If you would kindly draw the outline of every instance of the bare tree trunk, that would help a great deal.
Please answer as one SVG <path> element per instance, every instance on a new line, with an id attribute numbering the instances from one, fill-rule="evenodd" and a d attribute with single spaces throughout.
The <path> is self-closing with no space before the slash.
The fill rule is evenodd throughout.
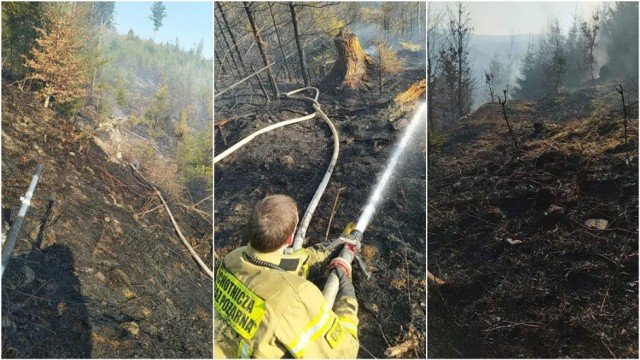
<path id="1" fill-rule="evenodd" d="M 307 68 L 304 56 L 304 52 L 300 42 L 300 37 L 298 27 L 298 23 L 297 14 L 294 6 L 292 2 L 289 2 L 289 6 L 291 14 L 294 31 L 294 34 L 297 47 L 300 65 L 303 78 L 305 86 L 309 86 L 310 80 L 309 82 L 309 77 L 307 73 Z"/>
<path id="2" fill-rule="evenodd" d="M 498 100 L 502 107 L 503 115 L 508 127 L 508 129 L 513 140 L 515 147 L 515 148 L 519 150 L 519 147 L 515 136 L 509 123 L 506 111 L 507 91 L 505 90 L 503 91 L 504 97 L 504 101 L 501 101 L 499 95 L 498 96 Z"/>
<path id="3" fill-rule="evenodd" d="M 462 58 L 463 50 L 463 43 L 462 28 L 461 30 L 462 24 L 462 5 L 460 2 L 458 9 L 458 70 L 458 85 L 457 83 L 458 89 L 458 118 L 462 117 L 463 113 L 462 94 L 462 74 L 463 56 Z"/>
<path id="4" fill-rule="evenodd" d="M 379 93 L 379 97 L 383 96 L 382 95 L 383 72 L 384 66 L 383 68 L 382 46 L 382 42 L 378 42 L 377 47 L 377 49 L 379 57 L 379 62 L 377 71 L 378 73 Z"/>
<path id="5" fill-rule="evenodd" d="M 262 39 L 259 33 L 248 2 L 243 2 L 245 11 L 246 11 L 251 27 L 253 33 L 265 66 L 269 66 L 270 64 L 268 57 L 264 48 Z M 274 98 L 279 98 L 280 94 L 278 89 L 277 84 L 274 78 L 272 69 L 268 67 L 267 74 L 269 79 L 272 86 Z"/>
<path id="6" fill-rule="evenodd" d="M 234 58 L 233 50 L 230 45 L 221 25 L 217 17 L 216 20 L 216 24 L 217 24 L 223 39 L 226 45 L 233 63 L 238 74 L 241 74 L 240 67 L 236 61 L 235 56 Z"/>
<path id="7" fill-rule="evenodd" d="M 241 64 L 243 69 L 248 73 L 248 69 L 245 65 L 234 35 L 228 22 L 226 18 L 226 16 L 220 2 L 216 2 L 216 4 L 219 10 L 221 16 L 229 34 L 233 44 L 233 46 L 236 51 L 239 60 Z"/>
<path id="8" fill-rule="evenodd" d="M 224 67 L 223 63 L 219 57 L 218 53 L 217 53 L 214 48 L 214 54 L 217 61 L 220 66 L 221 70 L 221 72 L 226 72 Z"/>
<path id="9" fill-rule="evenodd" d="M 266 101 L 264 102 L 269 103 L 271 100 L 264 86 L 260 77 L 260 74 L 257 74 L 255 75 L 259 85 L 264 95 L 266 100 Z M 255 72 L 255 70 L 253 66 L 251 65 L 250 65 L 252 72 L 256 73 Z"/>
<path id="10" fill-rule="evenodd" d="M 272 20 L 274 25 L 275 33 L 276 31 L 276 36 L 281 53 L 283 58 L 285 71 L 287 75 L 290 82 L 292 81 L 292 77 L 290 72 L 288 63 L 283 47 L 279 33 L 278 28 L 273 11 L 272 6 L 273 2 L 267 2 Z"/>

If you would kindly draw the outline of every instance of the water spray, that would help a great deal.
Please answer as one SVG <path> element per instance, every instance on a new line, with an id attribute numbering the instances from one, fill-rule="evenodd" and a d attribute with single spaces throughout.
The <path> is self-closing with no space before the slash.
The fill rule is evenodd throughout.
<path id="1" fill-rule="evenodd" d="M 393 173 L 412 136 L 413 136 L 421 120 L 426 119 L 426 103 L 422 103 L 418 108 L 414 116 L 397 146 L 393 151 L 392 155 L 387 164 L 384 173 L 376 185 L 356 225 L 350 224 L 341 235 L 362 241 L 363 234 L 371 220 Z M 339 280 L 333 269 L 330 273 L 324 288 L 323 289 L 323 295 L 330 306 L 333 306 L 339 287 Z M 367 279 L 370 277 L 363 260 L 359 255 L 354 256 L 353 252 L 348 247 L 352 245 L 346 244 L 338 256 L 350 263 L 355 260 Z"/>
<path id="2" fill-rule="evenodd" d="M 357 223 L 356 229 L 363 233 L 368 225 L 380 201 L 390 179 L 400 158 L 407 146 L 411 137 L 418 127 L 420 120 L 426 118 L 426 102 L 419 106 L 397 147 L 395 148 L 382 176 L 378 182 L 364 209 L 364 210 Z"/>

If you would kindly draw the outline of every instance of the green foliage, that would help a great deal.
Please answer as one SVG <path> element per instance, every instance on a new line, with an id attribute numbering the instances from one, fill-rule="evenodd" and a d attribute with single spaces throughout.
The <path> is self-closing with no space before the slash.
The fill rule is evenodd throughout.
<path id="1" fill-rule="evenodd" d="M 443 145 L 445 140 L 445 136 L 443 132 L 438 131 L 434 129 L 429 129 L 428 134 L 427 144 L 427 149 L 429 153 L 438 153 L 441 149 Z"/>
<path id="2" fill-rule="evenodd" d="M 158 89 L 166 86 L 166 106 L 161 106 L 160 113 L 167 113 L 167 118 L 176 117 L 182 108 L 196 109 L 192 124 L 199 127 L 209 119 L 204 109 L 210 108 L 213 89 L 212 66 L 212 61 L 180 50 L 171 44 L 159 45 L 147 40 L 143 40 L 134 35 L 123 36 L 111 33 L 105 36 L 104 51 L 109 60 L 99 71 L 97 78 L 114 83 L 116 91 L 114 96 L 121 107 L 126 102 L 128 106 L 145 113 L 143 109 L 153 107 L 151 117 L 158 115 Z M 153 93 L 148 89 L 154 88 Z"/>
<path id="3" fill-rule="evenodd" d="M 97 2 L 91 3 L 92 11 L 93 15 L 91 17 L 92 25 L 99 28 L 104 27 L 110 29 L 115 29 L 114 25 L 114 14 L 115 2 Z"/>
<path id="4" fill-rule="evenodd" d="M 44 27 L 43 7 L 43 3 L 35 2 L 2 2 L 2 48 L 3 70 L 11 72 L 17 75 L 24 75 L 26 71 L 22 58 L 29 53 L 36 43 L 38 36 L 36 29 Z"/>
<path id="5" fill-rule="evenodd" d="M 154 34 L 158 30 L 162 27 L 163 23 L 163 19 L 167 16 L 166 13 L 166 8 L 161 1 L 153 2 L 151 9 L 152 14 L 148 17 L 153 23 Z"/>
<path id="6" fill-rule="evenodd" d="M 181 160 L 180 170 L 186 177 L 188 183 L 201 183 L 205 184 L 208 192 L 212 191 L 213 170 L 212 163 L 213 146 L 211 129 L 194 133 L 188 133 L 184 136 L 184 140 L 179 147 L 179 156 Z"/>
<path id="7" fill-rule="evenodd" d="M 521 77 L 517 81 L 515 97 L 521 99 L 534 98 L 548 94 L 557 94 L 562 86 L 567 83 L 567 73 L 571 68 L 571 63 L 584 63 L 584 58 L 569 58 L 568 55 L 577 56 L 576 52 L 570 52 L 567 41 L 568 37 L 564 37 L 557 18 L 550 22 L 549 26 L 545 34 L 534 43 L 530 43 L 528 49 L 521 66 Z M 572 43 L 579 40 L 573 39 L 574 35 L 570 31 Z"/>
<path id="8" fill-rule="evenodd" d="M 121 83 L 120 83 L 116 85 L 116 104 L 121 108 L 125 108 L 127 107 L 129 103 L 127 97 L 126 91 L 124 87 L 123 87 Z"/>
<path id="9" fill-rule="evenodd" d="M 164 119 L 168 119 L 169 115 L 168 98 L 168 88 L 166 85 L 162 85 L 155 95 L 153 101 L 152 105 L 145 111 L 145 118 L 156 121 L 161 118 Z"/>

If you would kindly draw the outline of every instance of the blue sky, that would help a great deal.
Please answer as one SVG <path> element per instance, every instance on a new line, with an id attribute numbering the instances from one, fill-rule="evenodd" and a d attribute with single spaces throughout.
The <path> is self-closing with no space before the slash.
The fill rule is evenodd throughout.
<path id="1" fill-rule="evenodd" d="M 155 42 L 174 43 L 178 37 L 180 45 L 185 51 L 197 46 L 202 38 L 204 44 L 203 55 L 207 58 L 211 59 L 213 55 L 212 51 L 213 37 L 212 33 L 213 23 L 213 1 L 203 2 L 180 2 L 163 2 L 166 8 L 166 16 L 163 20 L 163 25 L 156 33 Z M 152 2 L 125 2 L 115 2 L 115 13 L 116 31 L 125 35 L 131 28 L 138 37 L 145 39 L 153 39 L 153 24 L 150 19 Z"/>

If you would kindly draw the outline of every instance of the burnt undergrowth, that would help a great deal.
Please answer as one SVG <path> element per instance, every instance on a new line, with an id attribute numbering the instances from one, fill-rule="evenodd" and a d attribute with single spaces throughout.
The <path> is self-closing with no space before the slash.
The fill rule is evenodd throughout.
<path id="1" fill-rule="evenodd" d="M 507 103 L 507 110 L 523 150 L 515 150 L 497 104 L 487 104 L 453 127 L 439 154 L 429 165 L 428 196 L 428 269 L 448 283 L 428 290 L 428 353 L 429 357 L 535 358 L 580 357 L 601 358 L 638 356 L 638 158 L 637 150 L 638 120 L 637 102 L 631 104 L 631 123 L 628 144 L 624 143 L 622 110 L 611 87 L 602 87 L 597 91 L 579 92 L 532 101 L 512 101 Z M 606 228 L 595 227 L 589 219 L 607 220 Z M 626 162 L 626 150 L 631 152 L 631 163 Z"/>
<path id="2" fill-rule="evenodd" d="M 374 275 L 367 281 L 356 271 L 354 281 L 359 304 L 359 337 L 361 345 L 358 358 L 383 358 L 387 349 L 397 345 L 408 345 L 400 357 L 425 358 L 425 215 L 425 129 L 423 125 L 409 148 L 406 156 L 364 236 L 363 255 Z M 256 202 L 269 194 L 282 193 L 293 197 L 297 202 L 302 216 L 325 172 L 330 160 L 333 147 L 330 130 L 322 120 L 314 119 L 264 134 L 215 165 L 214 193 L 215 252 L 218 259 L 237 247 L 247 243 L 244 231 L 248 214 Z M 338 129 L 340 136 L 340 153 L 336 167 L 307 232 L 308 245 L 330 238 L 338 236 L 349 222 L 356 222 L 402 131 L 398 124 L 412 118 L 411 110 L 399 117 L 392 114 L 392 102 L 389 98 L 381 100 L 367 93 L 355 92 L 333 93 L 322 90 L 319 99 L 322 108 Z M 313 111 L 304 101 L 281 100 L 265 105 L 260 97 L 253 97 L 253 101 L 240 101 L 235 95 L 216 100 L 216 123 L 225 125 L 215 127 L 215 153 L 219 154 L 240 139 L 269 124 L 301 116 Z M 424 75 L 424 71 L 408 72 L 398 79 L 398 89 L 404 89 Z M 282 92 L 294 90 L 296 85 L 283 85 Z"/>

